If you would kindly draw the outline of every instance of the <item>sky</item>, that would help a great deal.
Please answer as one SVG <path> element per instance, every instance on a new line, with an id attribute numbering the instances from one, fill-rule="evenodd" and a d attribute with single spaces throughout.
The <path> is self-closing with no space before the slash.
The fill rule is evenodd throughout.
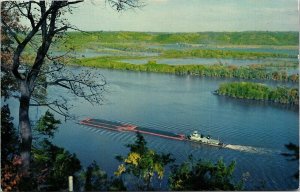
<path id="1" fill-rule="evenodd" d="M 143 0 L 145 5 L 141 8 L 118 12 L 114 10 L 103 0 L 86 0 L 84 3 L 78 4 L 74 10 L 72 15 L 68 16 L 70 22 L 81 30 L 88 31 L 135 31 L 158 32 L 192 32 L 215 31 L 299 31 L 298 0 Z"/>

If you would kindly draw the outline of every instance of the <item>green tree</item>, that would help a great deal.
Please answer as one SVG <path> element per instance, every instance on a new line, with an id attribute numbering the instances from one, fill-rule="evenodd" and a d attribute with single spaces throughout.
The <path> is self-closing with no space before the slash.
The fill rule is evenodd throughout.
<path id="1" fill-rule="evenodd" d="M 133 180 L 130 181 L 136 180 L 135 185 L 137 190 L 153 190 L 152 181 L 153 183 L 153 178 L 157 178 L 159 181 L 163 178 L 165 170 L 165 166 L 174 161 L 174 159 L 172 159 L 170 154 L 159 154 L 152 150 L 147 147 L 146 142 L 143 136 L 139 133 L 137 133 L 136 139 L 135 143 L 127 145 L 128 148 L 130 148 L 130 151 L 126 157 L 118 156 L 117 159 L 123 163 L 119 165 L 118 169 L 115 173 L 116 176 L 120 176 L 125 175 L 133 176 Z"/>
<path id="2" fill-rule="evenodd" d="M 101 170 L 101 169 L 94 160 L 87 168 L 80 173 L 80 178 L 81 184 L 80 188 L 81 188 L 85 191 L 125 191 L 126 189 L 122 180 L 118 178 L 113 177 L 109 178 L 108 177 L 105 171 Z"/>
<path id="3" fill-rule="evenodd" d="M 58 124 L 62 123 L 60 121 L 60 120 L 55 119 L 53 114 L 48 111 L 50 110 L 47 110 L 45 114 L 37 121 L 37 125 L 35 126 L 35 130 L 40 134 L 52 138 L 54 137 L 54 133 L 56 132 L 58 128 Z"/>
<path id="4" fill-rule="evenodd" d="M 222 159 L 214 164 L 212 162 L 199 160 L 195 161 L 191 155 L 188 160 L 180 165 L 174 165 L 171 170 L 171 174 L 169 178 L 169 186 L 171 190 L 182 191 L 182 190 L 186 191 L 213 190 L 241 190 L 242 188 L 241 182 L 237 184 L 232 181 L 233 177 L 232 176 L 235 166 L 235 162 L 231 162 L 227 167 Z"/>
<path id="5" fill-rule="evenodd" d="M 81 168 L 80 162 L 77 158 L 75 154 L 72 154 L 64 149 L 56 146 L 46 139 L 37 143 L 38 147 L 33 147 L 33 158 L 34 156 L 33 163 L 34 166 L 33 171 L 34 177 L 36 181 L 39 186 L 46 186 L 46 190 L 60 190 L 67 189 L 68 185 L 68 176 L 74 176 L 75 184 L 77 181 L 75 175 Z"/>
<path id="6" fill-rule="evenodd" d="M 279 87 L 273 88 L 259 83 L 245 82 L 233 82 L 229 83 L 224 83 L 220 85 L 218 90 L 216 92 L 217 94 L 222 95 L 226 95 L 235 98 L 248 99 L 263 100 L 281 103 L 284 104 L 299 105 L 298 90 L 297 88 Z"/>
<path id="7" fill-rule="evenodd" d="M 85 181 L 84 186 L 84 190 L 87 191 L 107 191 L 108 187 L 108 183 L 107 174 L 103 171 L 100 168 L 96 163 L 95 160 L 92 164 L 87 167 L 86 171 L 83 172 L 83 175 L 82 175 Z"/>
<path id="8" fill-rule="evenodd" d="M 72 154 L 63 148 L 61 148 L 53 144 L 48 140 L 53 138 L 56 131 L 57 131 L 60 121 L 56 119 L 53 114 L 48 111 L 46 111 L 44 115 L 40 117 L 35 127 L 35 135 L 42 135 L 45 137 L 35 137 L 33 145 L 33 167 L 32 171 L 33 176 L 32 180 L 39 186 L 44 186 L 48 190 L 59 190 L 66 189 L 68 184 L 68 176 L 74 176 L 74 182 L 78 184 L 78 180 L 75 174 L 82 169 L 80 163 L 75 154 Z M 33 189 L 36 186 L 32 186 Z"/>

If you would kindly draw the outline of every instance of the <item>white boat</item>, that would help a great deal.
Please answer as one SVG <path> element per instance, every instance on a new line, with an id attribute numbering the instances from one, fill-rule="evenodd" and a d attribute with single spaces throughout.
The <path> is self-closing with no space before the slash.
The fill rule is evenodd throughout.
<path id="1" fill-rule="evenodd" d="M 219 140 L 213 139 L 208 135 L 208 136 L 201 135 L 203 134 L 198 133 L 198 131 L 194 131 L 193 133 L 187 136 L 187 138 L 188 140 L 200 143 L 216 146 L 221 146 L 221 147 L 225 145 Z"/>

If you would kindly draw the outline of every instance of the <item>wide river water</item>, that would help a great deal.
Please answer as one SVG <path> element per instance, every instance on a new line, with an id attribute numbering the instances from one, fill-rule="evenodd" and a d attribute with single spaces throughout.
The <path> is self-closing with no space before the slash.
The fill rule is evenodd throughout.
<path id="1" fill-rule="evenodd" d="M 293 109 L 279 105 L 250 101 L 239 100 L 213 95 L 212 91 L 216 90 L 221 82 L 234 81 L 229 79 L 203 78 L 187 76 L 177 76 L 173 75 L 96 69 L 91 69 L 105 76 L 108 83 L 104 97 L 103 105 L 94 105 L 73 96 L 61 88 L 49 88 L 48 97 L 65 96 L 74 107 L 71 112 L 77 116 L 77 120 L 63 122 L 60 126 L 59 132 L 55 136 L 54 143 L 65 148 L 76 155 L 85 167 L 94 160 L 111 176 L 120 163 L 115 160 L 116 155 L 126 155 L 129 151 L 124 145 L 133 142 L 136 134 L 125 132 L 116 132 L 79 125 L 78 121 L 88 117 L 130 123 L 141 126 L 178 133 L 190 134 L 194 129 L 215 137 L 230 145 L 226 148 L 220 148 L 161 138 L 153 136 L 145 135 L 149 147 L 159 152 L 170 153 L 176 158 L 176 163 L 181 163 L 187 159 L 190 153 L 196 158 L 215 161 L 221 158 L 227 163 L 236 160 L 235 179 L 240 180 L 245 174 L 249 176 L 245 184 L 246 189 L 255 189 L 259 186 L 269 190 L 281 190 L 294 189 L 298 187 L 298 182 L 291 177 L 298 170 L 298 163 L 286 159 L 281 153 L 287 151 L 284 145 L 290 142 L 299 143 L 299 114 L 298 109 Z M 42 110 L 33 107 L 30 114 L 33 119 L 39 115 Z M 83 69 L 74 67 L 70 69 L 77 72 Z M 166 178 L 161 186 L 166 190 Z M 12 103 L 16 107 L 16 103 Z"/>

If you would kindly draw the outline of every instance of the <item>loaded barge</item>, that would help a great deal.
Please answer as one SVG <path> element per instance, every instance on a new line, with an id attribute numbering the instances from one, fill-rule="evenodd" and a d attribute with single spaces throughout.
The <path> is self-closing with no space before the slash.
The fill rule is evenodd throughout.
<path id="1" fill-rule="evenodd" d="M 171 139 L 185 141 L 183 140 L 191 141 L 199 143 L 207 144 L 209 145 L 222 147 L 225 146 L 223 143 L 218 140 L 212 139 L 208 136 L 204 136 L 195 131 L 191 135 L 177 134 L 170 132 L 153 129 L 144 127 L 140 127 L 135 125 L 124 123 L 108 121 L 107 120 L 93 119 L 88 118 L 81 121 L 80 120 L 80 124 L 89 126 L 97 128 L 105 129 L 115 131 L 119 131 L 124 132 L 122 131 L 135 132 L 139 132 L 139 133 L 151 135 Z"/>

